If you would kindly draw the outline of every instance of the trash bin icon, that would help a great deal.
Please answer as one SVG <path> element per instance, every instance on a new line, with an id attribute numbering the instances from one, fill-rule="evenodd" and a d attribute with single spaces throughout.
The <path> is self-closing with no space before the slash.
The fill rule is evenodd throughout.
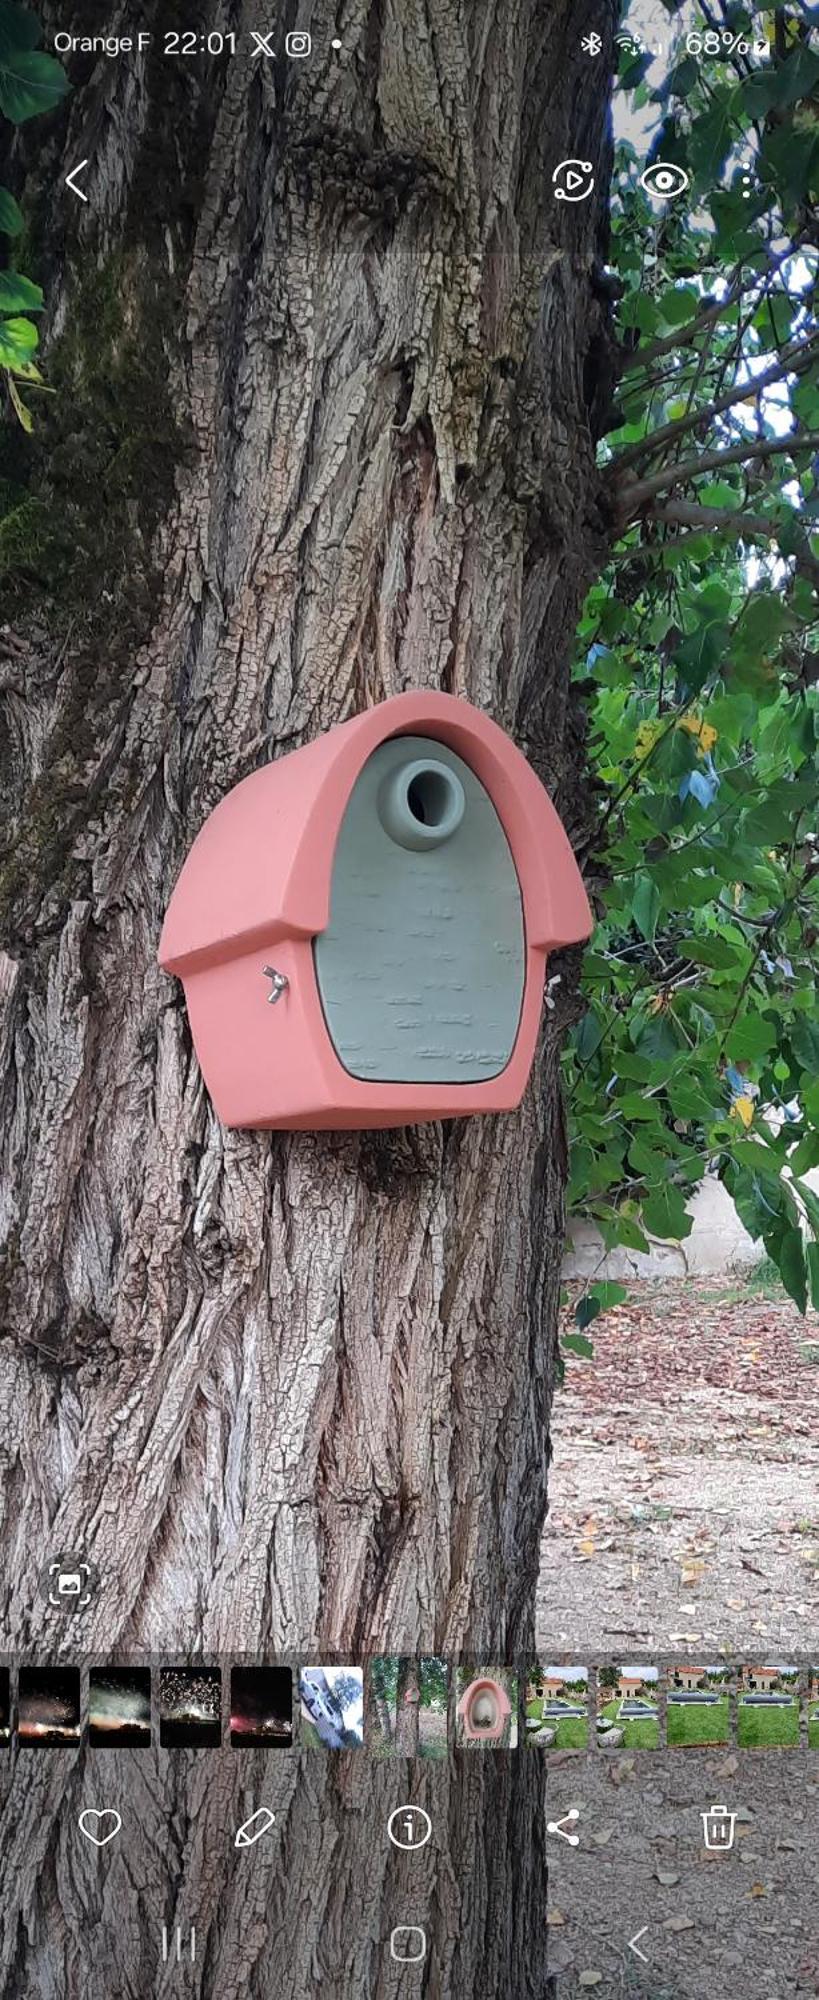
<path id="1" fill-rule="evenodd" d="M 701 1816 L 703 1824 L 705 1849 L 712 1852 L 728 1852 L 733 1847 L 736 1815 L 723 1806 L 712 1806 L 709 1812 L 703 1812 Z"/>

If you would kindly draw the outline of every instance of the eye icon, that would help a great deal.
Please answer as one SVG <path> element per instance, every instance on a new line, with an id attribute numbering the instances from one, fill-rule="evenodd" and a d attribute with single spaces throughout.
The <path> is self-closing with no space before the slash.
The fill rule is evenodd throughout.
<path id="1" fill-rule="evenodd" d="M 647 168 L 640 178 L 640 184 L 648 194 L 662 201 L 672 200 L 682 195 L 690 187 L 690 179 L 687 173 L 675 163 L 658 160 Z"/>

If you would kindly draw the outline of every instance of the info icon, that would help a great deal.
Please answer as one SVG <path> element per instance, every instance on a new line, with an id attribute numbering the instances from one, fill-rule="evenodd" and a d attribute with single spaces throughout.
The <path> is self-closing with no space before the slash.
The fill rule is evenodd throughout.
<path id="1" fill-rule="evenodd" d="M 85 1609 L 96 1594 L 99 1587 L 99 1576 L 96 1566 L 72 1551 L 60 1551 L 45 1564 L 39 1574 L 40 1594 L 49 1605 L 64 1612 L 74 1612 Z"/>
<path id="2" fill-rule="evenodd" d="M 430 1839 L 432 1832 L 432 1822 L 425 1810 L 414 1805 L 405 1805 L 395 1809 L 390 1815 L 387 1824 L 388 1836 L 393 1845 L 407 1851 L 413 1851 L 425 1845 Z"/>

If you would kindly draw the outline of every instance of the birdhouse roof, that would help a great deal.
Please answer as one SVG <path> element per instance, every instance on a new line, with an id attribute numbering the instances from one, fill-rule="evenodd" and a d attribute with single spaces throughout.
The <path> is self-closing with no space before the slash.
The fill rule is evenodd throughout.
<path id="1" fill-rule="evenodd" d="M 333 858 L 342 818 L 362 766 L 383 741 L 404 734 L 421 734 L 442 742 L 469 764 L 492 799 L 510 845 L 521 885 L 529 945 L 547 949 L 586 939 L 592 928 L 591 914 L 569 841 L 550 799 L 522 753 L 498 725 L 466 701 L 435 691 L 412 691 L 379 704 L 241 780 L 212 811 L 194 841 L 171 897 L 161 936 L 159 958 L 166 970 L 178 973 L 204 968 L 288 936 L 316 937 L 329 923 Z"/>

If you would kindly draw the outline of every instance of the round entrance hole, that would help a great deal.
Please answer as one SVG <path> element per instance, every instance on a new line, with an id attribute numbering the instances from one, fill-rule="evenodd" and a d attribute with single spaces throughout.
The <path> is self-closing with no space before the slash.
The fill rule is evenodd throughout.
<path id="1" fill-rule="evenodd" d="M 453 835 L 461 823 L 465 808 L 465 795 L 459 776 L 446 765 L 433 759 L 416 759 L 399 766 L 388 775 L 379 792 L 378 811 L 384 829 L 397 844 L 416 851 L 439 846 Z"/>

